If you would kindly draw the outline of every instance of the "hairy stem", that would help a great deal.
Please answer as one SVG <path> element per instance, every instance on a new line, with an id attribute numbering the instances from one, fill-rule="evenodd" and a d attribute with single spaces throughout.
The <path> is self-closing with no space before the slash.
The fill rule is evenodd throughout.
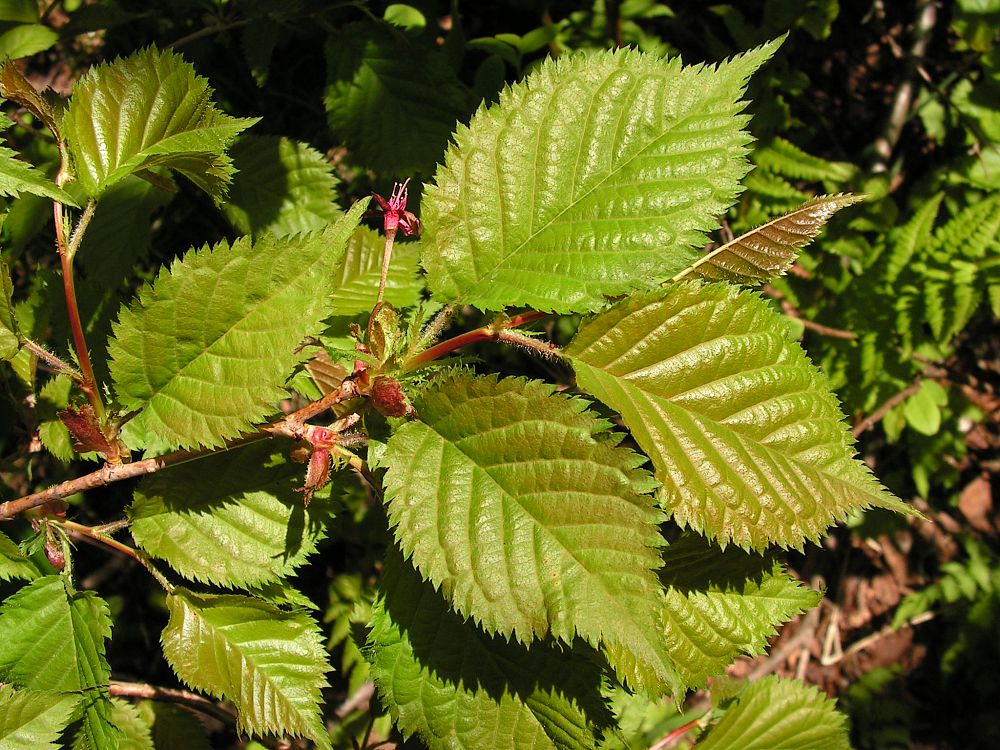
<path id="1" fill-rule="evenodd" d="M 56 371 L 69 375 L 73 380 L 79 384 L 83 382 L 83 377 L 80 372 L 57 356 L 50 352 L 40 345 L 28 339 L 22 337 L 21 344 L 25 348 Z"/>
<path id="2" fill-rule="evenodd" d="M 103 532 L 102 527 L 91 527 L 68 520 L 62 519 L 49 519 L 49 522 L 60 527 L 71 536 L 90 540 L 120 552 L 140 563 L 167 592 L 173 592 L 173 585 L 155 568 L 150 559 L 146 554 L 123 543 Z"/>
<path id="3" fill-rule="evenodd" d="M 385 242 L 379 284 L 377 294 L 377 298 L 374 310 L 378 310 L 383 300 L 390 265 L 393 246 L 396 229 L 387 229 L 385 233 Z"/>
<path id="4" fill-rule="evenodd" d="M 500 335 L 504 331 L 522 326 L 532 321 L 547 317 L 549 313 L 534 311 L 513 316 L 501 325 L 494 323 L 469 331 L 444 341 L 421 352 L 412 357 L 403 365 L 402 370 L 406 372 L 412 371 L 433 361 L 457 349 L 479 341 L 499 339 L 503 340 Z M 520 338 L 516 343 L 521 344 Z M 548 354 L 552 354 L 551 349 Z"/>
<path id="5" fill-rule="evenodd" d="M 79 385 L 88 399 L 100 424 L 104 424 L 106 420 L 106 411 L 97 385 L 86 342 L 76 296 L 73 268 L 73 259 L 96 207 L 96 203 L 90 200 L 69 240 L 65 234 L 63 205 L 56 200 L 53 204 L 57 248 L 59 253 L 68 315 L 75 351 L 80 367 L 82 378 Z"/>

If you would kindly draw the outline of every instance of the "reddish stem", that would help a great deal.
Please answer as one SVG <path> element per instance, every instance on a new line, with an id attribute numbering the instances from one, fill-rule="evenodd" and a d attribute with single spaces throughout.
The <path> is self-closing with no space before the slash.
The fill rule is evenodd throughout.
<path id="1" fill-rule="evenodd" d="M 648 750 L 664 750 L 683 736 L 697 726 L 702 717 L 690 721 L 683 725 L 674 729 L 651 746 Z"/>
<path id="2" fill-rule="evenodd" d="M 402 369 L 406 371 L 411 371 L 437 359 L 459 348 L 479 341 L 496 339 L 502 331 L 522 326 L 528 323 L 549 316 L 548 312 L 532 311 L 513 316 L 501 325 L 494 323 L 469 331 L 437 344 L 419 353 L 406 362 Z"/>
<path id="3" fill-rule="evenodd" d="M 96 381 L 85 338 L 75 292 L 73 265 L 73 257 L 86 226 L 93 214 L 94 203 L 88 205 L 72 240 L 67 242 L 63 221 L 62 204 L 55 200 L 53 204 L 57 248 L 59 252 L 68 316 L 76 353 L 82 376 L 81 388 L 87 397 L 99 422 L 104 425 L 106 414 Z"/>

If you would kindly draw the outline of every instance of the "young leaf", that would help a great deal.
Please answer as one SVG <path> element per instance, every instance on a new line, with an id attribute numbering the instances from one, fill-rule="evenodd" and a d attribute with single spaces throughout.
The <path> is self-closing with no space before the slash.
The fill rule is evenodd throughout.
<path id="1" fill-rule="evenodd" d="M 111 724 L 111 703 L 108 693 L 109 667 L 105 659 L 105 643 L 111 632 L 110 616 L 107 604 L 92 592 L 68 593 L 61 576 L 47 576 L 34 581 L 4 601 L 0 611 L 0 680 L 33 690 L 82 694 L 83 725 L 82 732 L 91 747 L 114 749 L 118 744 L 119 731 Z"/>
<path id="2" fill-rule="evenodd" d="M 773 543 L 798 548 L 854 508 L 876 506 L 907 513 L 910 509 L 882 487 L 864 464 L 853 459 L 852 440 L 836 401 L 824 380 L 770 306 L 756 295 L 728 285 L 689 282 L 620 303 L 584 324 L 566 351 L 582 388 L 618 411 L 655 466 L 661 504 L 680 523 L 726 543 L 759 550 Z"/>
<path id="3" fill-rule="evenodd" d="M 190 686 L 231 702 L 238 708 L 240 731 L 262 734 L 287 734 L 311 738 L 319 748 L 330 748 L 328 735 L 320 719 L 319 704 L 329 668 L 318 628 L 309 616 L 298 612 L 284 612 L 261 600 L 236 595 L 200 595 L 178 587 L 166 600 L 170 618 L 161 638 L 164 655 L 180 679 Z"/>
<path id="4" fill-rule="evenodd" d="M 0 195 L 17 197 L 22 193 L 28 193 L 52 199 L 70 206 L 78 206 L 69 194 L 59 187 L 43 173 L 28 163 L 17 159 L 15 151 L 0 145 Z"/>
<path id="5" fill-rule="evenodd" d="M 845 724 L 846 716 L 836 711 L 834 701 L 828 699 L 814 687 L 807 686 L 797 681 L 769 676 L 758 681 L 750 683 L 740 691 L 722 718 L 695 746 L 696 750 L 774 750 L 778 748 L 793 748 L 797 750 L 850 750 Z"/>
<path id="6" fill-rule="evenodd" d="M 600 696 L 601 674 L 595 660 L 548 643 L 534 643 L 528 649 L 495 635 L 491 637 L 449 609 L 448 604 L 397 552 L 390 550 L 380 596 L 373 608 L 368 646 L 372 675 L 381 697 L 406 738 L 416 734 L 431 749 L 456 747 L 507 750 L 535 749 L 588 750 L 596 746 L 595 727 L 607 724 L 610 718 Z"/>
<path id="7" fill-rule="evenodd" d="M 13 286 L 9 270 L 5 262 L 0 258 L 0 361 L 6 361 L 16 355 L 20 347 L 20 341 L 16 319 L 14 314 L 12 302 Z"/>
<path id="8" fill-rule="evenodd" d="M 361 202 L 325 232 L 298 239 L 277 240 L 268 236 L 254 244 L 247 238 L 188 253 L 183 260 L 162 271 L 152 286 L 144 289 L 134 307 L 122 310 L 109 349 L 111 373 L 119 399 L 127 409 L 144 409 L 127 427 L 126 436 L 154 435 L 153 445 L 159 448 L 196 445 L 219 446 L 274 410 L 274 404 L 285 395 L 282 386 L 298 360 L 295 348 L 304 337 L 320 333 L 322 320 L 328 313 L 334 275 L 349 237 L 365 207 Z"/>
<path id="9" fill-rule="evenodd" d="M 657 531 L 659 516 L 643 493 L 652 488 L 648 475 L 636 468 L 643 460 L 600 433 L 607 427 L 586 410 L 586 402 L 553 395 L 550 385 L 514 378 L 502 380 L 459 374 L 438 383 L 413 403 L 421 419 L 404 424 L 389 439 L 383 463 L 389 467 L 384 480 L 389 518 L 401 547 L 424 577 L 438 587 L 461 615 L 472 618 L 487 630 L 525 642 L 549 635 L 571 644 L 577 634 L 595 647 L 604 646 L 616 671 L 636 688 L 662 693 L 678 685 L 670 659 L 663 649 L 659 612 L 663 596 L 652 572 L 660 563 L 655 548 L 662 543 Z"/>
<path id="10" fill-rule="evenodd" d="M 182 575 L 194 580 L 234 587 L 254 586 L 288 576 L 316 549 L 316 543 L 325 536 L 324 524 L 333 516 L 330 504 L 318 498 L 305 510 L 298 487 L 302 485 L 304 468 L 283 458 L 288 449 L 266 442 L 227 451 L 146 478 L 139 484 L 130 512 L 132 520 L 131 533 L 137 544 L 154 556 L 164 559 Z"/>
<path id="11" fill-rule="evenodd" d="M 332 300 L 331 313 L 335 315 L 351 316 L 369 312 L 376 302 L 385 240 L 380 234 L 364 227 L 359 227 L 351 237 L 343 263 L 336 280 L 337 287 Z M 418 245 L 414 243 L 397 243 L 394 247 L 390 269 L 385 288 L 385 300 L 400 309 L 412 306 L 419 300 L 422 284 L 417 275 L 418 267 Z"/>
<path id="12" fill-rule="evenodd" d="M 630 50 L 547 60 L 522 82 L 503 92 L 497 105 L 478 111 L 468 127 L 459 127 L 444 163 L 424 196 L 423 213 L 427 229 L 423 259 L 431 289 L 443 301 L 460 301 L 491 310 L 519 304 L 560 312 L 596 310 L 606 304 L 605 296 L 619 295 L 667 279 L 697 258 L 695 250 L 741 191 L 739 181 L 748 172 L 747 151 L 743 95 L 749 76 L 775 52 L 780 39 L 714 67 L 682 67 L 678 59 L 667 61 Z"/>
<path id="13" fill-rule="evenodd" d="M 307 144 L 286 138 L 245 135 L 236 140 L 229 152 L 237 171 L 222 209 L 237 231 L 256 236 L 264 232 L 280 237 L 317 231 L 336 221 L 341 213 L 335 204 L 337 179 L 333 174 L 331 166 L 320 153 Z"/>
<path id="14" fill-rule="evenodd" d="M 24 556 L 14 542 L 0 531 L 0 581 L 20 579 L 25 580 L 34 580 L 40 576 L 37 566 L 31 559 Z"/>
<path id="15" fill-rule="evenodd" d="M 665 549 L 660 578 L 667 591 L 664 618 L 668 647 L 688 688 L 704 687 L 708 677 L 721 673 L 741 653 L 753 656 L 763 651 L 769 637 L 776 633 L 775 626 L 817 605 L 821 597 L 819 592 L 804 587 L 785 573 L 780 564 L 769 558 L 746 553 L 734 547 L 721 551 L 699 536 L 689 533 Z"/>
<path id="16" fill-rule="evenodd" d="M 233 118 L 220 111 L 211 100 L 212 92 L 207 80 L 196 75 L 192 66 L 176 53 L 149 48 L 122 59 L 93 67 L 76 84 L 67 110 L 62 120 L 62 132 L 73 157 L 76 177 L 87 196 L 96 198 L 125 176 L 155 167 L 164 167 L 182 174 L 217 201 L 221 199 L 234 171 L 224 149 L 239 134 L 259 119 Z"/>
<path id="17" fill-rule="evenodd" d="M 733 281 L 741 283 L 763 282 L 785 273 L 795 260 L 799 252 L 815 238 L 832 215 L 842 208 L 863 200 L 863 196 L 839 194 L 812 199 L 797 209 L 756 228 L 705 254 L 683 271 L 675 275 L 673 280 L 677 281 L 690 273 L 701 278 Z"/>
<path id="18" fill-rule="evenodd" d="M 119 745 L 119 750 L 155 750 L 151 734 L 151 727 L 140 713 L 137 707 L 131 703 L 119 698 L 112 698 L 112 720 L 115 726 L 121 730 L 123 735 Z"/>
<path id="19" fill-rule="evenodd" d="M 59 747 L 56 743 L 61 733 L 67 726 L 80 700 L 78 695 L 16 690 L 10 685 L 2 685 L 0 689 L 0 746 L 6 750 L 55 750 Z"/>
<path id="20" fill-rule="evenodd" d="M 326 46 L 328 84 L 324 99 L 331 129 L 345 140 L 352 156 L 365 166 L 387 175 L 411 175 L 417 171 L 428 176 L 442 156 L 458 119 L 466 117 L 472 106 L 467 93 L 441 51 L 409 37 L 385 24 L 356 23 L 345 27 L 329 37 Z"/>

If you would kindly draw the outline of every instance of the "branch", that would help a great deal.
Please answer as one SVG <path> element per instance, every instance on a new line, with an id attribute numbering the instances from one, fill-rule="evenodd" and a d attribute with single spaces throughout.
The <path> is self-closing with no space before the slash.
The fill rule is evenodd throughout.
<path id="1" fill-rule="evenodd" d="M 123 480 L 155 473 L 163 469 L 208 456 L 218 452 L 217 447 L 191 451 L 180 451 L 149 459 L 121 465 L 107 465 L 96 471 L 14 500 L 0 503 L 0 521 L 11 519 L 19 513 L 71 495 Z M 258 432 L 240 439 L 228 442 L 225 450 L 257 442 L 278 435 L 296 439 L 302 439 L 305 421 L 338 403 L 359 395 L 353 380 L 345 379 L 339 388 L 321 399 L 283 418 L 261 428 Z"/>
<path id="2" fill-rule="evenodd" d="M 236 721 L 236 711 L 227 705 L 213 701 L 195 693 L 185 690 L 155 686 L 149 684 L 111 680 L 109 686 L 109 692 L 111 696 L 166 701 L 183 704 L 193 709 L 212 716 L 230 725 L 234 725 Z"/>
<path id="3" fill-rule="evenodd" d="M 913 29 L 913 38 L 908 58 L 905 62 L 905 72 L 896 90 L 889 117 L 882 134 L 875 140 L 873 147 L 875 158 L 872 167 L 872 172 L 885 172 L 893 151 L 900 138 L 904 125 L 907 120 L 912 104 L 916 87 L 915 80 L 917 70 L 916 61 L 925 55 L 937 18 L 937 8 L 934 0 L 918 0 L 916 6 L 918 16 Z"/>
<path id="4" fill-rule="evenodd" d="M 498 339 L 503 341 L 502 333 L 511 329 L 548 316 L 546 312 L 533 311 L 516 315 L 505 321 L 499 323 L 495 322 L 464 333 L 437 344 L 415 355 L 402 365 L 402 370 L 407 373 L 435 360 L 448 353 L 464 346 L 480 341 Z M 524 344 L 519 339 L 516 344 Z M 551 355 L 552 351 L 546 352 Z"/>
<path id="5" fill-rule="evenodd" d="M 883 419 L 886 415 L 890 411 L 905 400 L 919 391 L 925 378 L 923 373 L 916 377 L 911 385 L 891 397 L 867 417 L 857 424 L 852 430 L 852 435 L 856 438 L 874 426 Z"/>
<path id="6" fill-rule="evenodd" d="M 780 303 L 782 310 L 785 314 L 798 320 L 802 323 L 803 327 L 820 335 L 847 340 L 854 340 L 858 337 L 854 332 L 835 328 L 823 325 L 807 319 L 803 315 L 782 293 L 769 284 L 762 285 L 761 291 Z"/>

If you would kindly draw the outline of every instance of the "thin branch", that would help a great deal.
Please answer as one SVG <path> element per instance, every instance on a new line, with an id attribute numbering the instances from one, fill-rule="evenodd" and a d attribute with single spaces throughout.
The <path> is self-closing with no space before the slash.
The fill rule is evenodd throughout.
<path id="1" fill-rule="evenodd" d="M 107 465 L 96 471 L 14 500 L 0 503 L 0 521 L 11 519 L 20 513 L 48 502 L 116 482 L 155 473 L 163 469 L 215 454 L 220 449 L 208 448 L 194 451 L 180 451 L 149 459 L 121 465 Z M 339 388 L 315 402 L 260 429 L 257 433 L 227 443 L 226 449 L 243 446 L 280 435 L 294 439 L 301 439 L 305 421 L 338 403 L 359 395 L 353 380 L 346 379 Z"/>
<path id="2" fill-rule="evenodd" d="M 182 37 L 167 45 L 164 49 L 176 49 L 186 44 L 204 37 L 242 27 L 250 23 L 251 19 L 241 19 L 233 21 L 205 27 Z"/>
<path id="3" fill-rule="evenodd" d="M 156 686 L 144 683 L 129 682 L 117 680 L 111 680 L 109 686 L 109 692 L 111 696 L 164 701 L 181 704 L 220 720 L 229 725 L 236 725 L 236 711 L 228 705 L 211 700 L 192 692 L 185 690 Z"/>
<path id="4" fill-rule="evenodd" d="M 872 172 L 885 172 L 901 135 L 912 105 L 916 88 L 916 61 L 923 58 L 930 42 L 933 30 L 937 20 L 937 8 L 934 0 L 917 0 L 916 9 L 918 15 L 913 30 L 913 36 L 908 59 L 904 61 L 905 72 L 897 88 L 888 119 L 882 134 L 874 141 L 873 148 L 876 157 L 872 167 Z"/>
<path id="5" fill-rule="evenodd" d="M 852 428 L 852 435 L 856 438 L 877 424 L 895 407 L 919 391 L 925 378 L 924 374 L 921 374 L 906 388 L 891 397 L 867 417 Z"/>
<path id="6" fill-rule="evenodd" d="M 665 750 L 693 729 L 697 727 L 704 717 L 703 716 L 692 720 L 676 728 L 652 745 L 648 750 Z"/>
<path id="7" fill-rule="evenodd" d="M 531 322 L 549 316 L 546 312 L 533 311 L 514 316 L 507 320 L 500 323 L 495 322 L 461 334 L 427 349 L 410 358 L 402 367 L 403 372 L 415 370 L 457 349 L 479 341 L 499 339 L 501 332 L 516 328 Z"/>
<path id="8" fill-rule="evenodd" d="M 21 337 L 21 345 L 56 371 L 69 375 L 73 380 L 79 384 L 84 380 L 82 374 L 73 367 L 40 345 L 28 339 Z"/>
<path id="9" fill-rule="evenodd" d="M 769 284 L 762 285 L 761 291 L 780 303 L 782 310 L 785 314 L 798 320 L 802 323 L 803 327 L 820 335 L 847 340 L 855 340 L 858 335 L 853 332 L 826 326 L 807 319 L 782 293 Z"/>

